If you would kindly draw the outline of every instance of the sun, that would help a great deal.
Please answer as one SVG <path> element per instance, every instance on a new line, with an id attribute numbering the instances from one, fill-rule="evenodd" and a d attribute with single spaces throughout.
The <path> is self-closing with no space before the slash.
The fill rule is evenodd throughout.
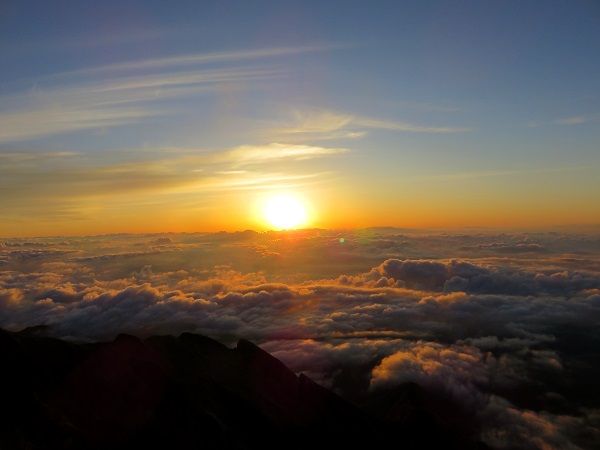
<path id="1" fill-rule="evenodd" d="M 269 199 L 266 203 L 264 211 L 266 221 L 271 225 L 279 229 L 291 229 L 299 227 L 305 224 L 307 219 L 306 214 L 306 209 L 302 203 L 296 198 L 290 195 L 278 195 Z"/>

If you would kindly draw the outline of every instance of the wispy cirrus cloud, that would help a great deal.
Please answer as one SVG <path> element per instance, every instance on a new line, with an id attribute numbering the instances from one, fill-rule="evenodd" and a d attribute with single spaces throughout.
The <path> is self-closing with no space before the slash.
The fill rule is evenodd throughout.
<path id="1" fill-rule="evenodd" d="M 188 71 L 184 73 L 172 73 L 117 78 L 99 83 L 92 83 L 46 88 L 42 88 L 11 98 L 11 103 L 18 105 L 9 111 L 0 112 L 0 143 L 13 142 L 76 131 L 127 125 L 138 122 L 150 117 L 177 115 L 185 112 L 171 105 L 165 106 L 162 102 L 179 97 L 211 93 L 219 83 L 230 82 L 250 82 L 274 78 L 282 75 L 282 70 L 233 68 L 229 69 Z"/>
<path id="2" fill-rule="evenodd" d="M 584 124 L 594 120 L 597 115 L 577 115 L 566 117 L 561 118 L 549 121 L 530 121 L 522 125 L 526 127 L 531 128 L 535 128 L 545 126 L 553 126 L 557 125 L 564 126 L 568 126 Z"/>
<path id="3" fill-rule="evenodd" d="M 283 128 L 280 132 L 293 134 L 298 133 L 326 133 L 339 130 L 352 125 L 353 116 L 348 114 L 342 114 L 325 110 L 307 112 L 293 111 L 293 125 L 288 128 Z"/>
<path id="4" fill-rule="evenodd" d="M 217 52 L 198 54 L 190 54 L 171 57 L 149 59 L 130 62 L 106 65 L 84 69 L 73 73 L 97 73 L 113 71 L 134 71 L 150 69 L 159 69 L 167 67 L 186 66 L 200 64 L 217 63 L 290 56 L 305 53 L 309 53 L 333 50 L 345 47 L 348 45 L 321 44 L 295 47 L 274 47 L 239 51 Z"/>
<path id="5" fill-rule="evenodd" d="M 386 120 L 351 114 L 346 114 L 324 109 L 312 109 L 314 110 L 296 111 L 292 112 L 291 125 L 278 127 L 273 133 L 277 136 L 282 136 L 294 139 L 304 137 L 320 139 L 352 139 L 364 137 L 368 132 L 367 130 L 377 129 L 403 132 L 424 133 L 462 133 L 474 130 L 469 127 L 441 126 L 433 126 L 407 122 Z"/>
<path id="6" fill-rule="evenodd" d="M 561 125 L 575 125 L 584 123 L 589 121 L 589 118 L 584 116 L 571 116 L 573 117 L 569 117 L 555 120 L 555 123 Z"/>
<path id="7" fill-rule="evenodd" d="M 82 130 L 99 129 L 107 127 L 127 125 L 138 122 L 143 118 L 160 115 L 161 111 L 156 110 L 152 111 L 141 108 L 115 108 L 81 104 L 65 106 L 60 105 L 32 108 L 10 113 L 0 114 L 0 143 L 12 142 L 37 138 Z"/>
<path id="8" fill-rule="evenodd" d="M 283 189 L 292 188 L 305 185 L 329 175 L 326 171 L 319 173 L 297 174 L 267 173 L 248 173 L 242 176 L 236 176 L 232 178 L 222 178 L 218 181 L 214 181 L 210 186 L 210 188 L 217 191 L 228 190 L 256 190 Z"/>
<path id="9" fill-rule="evenodd" d="M 439 126 L 431 126 L 411 123 L 409 122 L 401 122 L 381 120 L 364 117 L 358 117 L 354 119 L 355 123 L 364 127 L 382 129 L 397 131 L 421 133 L 460 133 L 474 130 L 469 127 Z"/>
<path id="10" fill-rule="evenodd" d="M 259 146 L 253 145 L 246 145 L 237 147 L 226 152 L 215 155 L 213 161 L 218 162 L 231 162 L 236 167 L 263 163 L 267 161 L 284 160 L 286 159 L 296 161 L 317 158 L 332 155 L 346 153 L 349 149 L 341 148 L 329 148 L 316 146 L 284 144 L 278 143 L 271 143 L 271 144 Z"/>
<path id="11" fill-rule="evenodd" d="M 328 50 L 336 46 L 315 45 L 302 47 L 256 49 L 241 51 L 186 55 L 137 61 L 89 68 L 47 76 L 37 80 L 33 88 L 25 92 L 4 96 L 4 108 L 0 108 L 0 143 L 21 141 L 83 130 L 101 129 L 138 123 L 150 117 L 166 117 L 185 113 L 183 106 L 165 105 L 166 101 L 177 98 L 219 93 L 223 83 L 241 83 L 247 85 L 277 79 L 289 75 L 290 69 L 265 60 L 291 55 Z"/>
<path id="12" fill-rule="evenodd" d="M 45 217 L 51 217 L 61 211 L 59 218 L 66 214 L 72 215 L 87 208 L 90 200 L 103 205 L 139 205 L 147 201 L 155 202 L 157 195 L 169 197 L 174 202 L 191 193 L 204 196 L 226 191 L 268 189 L 295 186 L 323 181 L 330 178 L 331 172 L 298 165 L 303 161 L 340 155 L 348 151 L 344 148 L 332 148 L 313 146 L 271 143 L 263 145 L 245 145 L 227 149 L 210 150 L 198 149 L 147 149 L 143 152 L 132 152 L 129 162 L 115 161 L 103 154 L 79 152 L 0 152 L 0 188 L 4 194 L 0 198 L 0 215 L 6 219 L 28 215 L 38 215 L 42 210 Z"/>

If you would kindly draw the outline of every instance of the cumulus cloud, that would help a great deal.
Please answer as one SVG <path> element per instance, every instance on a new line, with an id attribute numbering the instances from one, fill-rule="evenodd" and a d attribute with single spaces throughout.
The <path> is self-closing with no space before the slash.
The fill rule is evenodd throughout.
<path id="1" fill-rule="evenodd" d="M 99 255 L 91 256 L 86 256 L 71 258 L 71 260 L 84 262 L 88 261 L 101 260 L 108 260 L 122 258 L 127 258 L 145 256 L 153 254 L 158 254 L 169 250 L 157 249 L 153 250 L 131 252 L 127 252 L 111 253 Z"/>
<path id="2" fill-rule="evenodd" d="M 479 435 L 494 448 L 585 448 L 600 432 L 596 422 L 600 400 L 595 391 L 599 360 L 597 326 L 600 319 L 599 236 L 557 233 L 517 234 L 450 234 L 388 229 L 358 230 L 354 231 L 299 230 L 290 232 L 96 236 L 4 240 L 0 250 L 4 270 L 0 274 L 0 326 L 13 331 L 36 325 L 47 325 L 50 335 L 75 340 L 108 340 L 123 332 L 144 336 L 193 332 L 210 336 L 232 346 L 242 337 L 257 343 L 298 373 L 302 372 L 339 393 L 359 401 L 368 390 L 387 390 L 413 382 L 447 397 L 475 419 Z M 521 245 L 545 251 L 496 251 Z M 25 251 L 29 258 L 15 257 L 14 251 Z"/>
<path id="3" fill-rule="evenodd" d="M 551 271 L 539 272 L 519 270 L 515 270 L 508 267 L 498 267 L 479 266 L 466 261 L 452 259 L 448 261 L 410 260 L 389 259 L 369 272 L 357 277 L 351 281 L 347 278 L 341 278 L 345 282 L 361 283 L 366 280 L 376 280 L 381 285 L 387 285 L 404 286 L 415 289 L 423 289 L 450 292 L 459 291 L 468 293 L 491 294 L 532 295 L 545 293 L 571 295 L 590 289 L 598 285 L 599 280 L 597 274 L 587 271 Z"/>

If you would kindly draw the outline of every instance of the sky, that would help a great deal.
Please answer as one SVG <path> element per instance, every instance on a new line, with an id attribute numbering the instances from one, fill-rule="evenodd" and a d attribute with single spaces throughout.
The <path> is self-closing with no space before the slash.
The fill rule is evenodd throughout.
<path id="1" fill-rule="evenodd" d="M 0 4 L 0 237 L 79 236 L 119 233 L 266 231 L 278 227 L 266 218 L 265 207 L 274 196 L 286 194 L 302 203 L 304 220 L 296 228 L 353 229 L 377 226 L 420 228 L 480 227 L 559 230 L 600 225 L 600 76 L 600 4 L 596 1 L 311 1 L 180 1 L 175 4 L 151 1 L 65 1 L 43 2 L 7 0 Z"/>

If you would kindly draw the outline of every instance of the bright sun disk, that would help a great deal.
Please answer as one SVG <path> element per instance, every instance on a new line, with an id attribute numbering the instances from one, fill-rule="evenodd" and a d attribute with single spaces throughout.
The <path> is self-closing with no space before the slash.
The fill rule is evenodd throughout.
<path id="1" fill-rule="evenodd" d="M 273 226 L 279 229 L 290 229 L 298 227 L 302 225 L 306 222 L 306 213 L 304 205 L 297 198 L 287 195 L 279 195 L 268 200 L 265 209 L 265 216 L 268 223 Z"/>

